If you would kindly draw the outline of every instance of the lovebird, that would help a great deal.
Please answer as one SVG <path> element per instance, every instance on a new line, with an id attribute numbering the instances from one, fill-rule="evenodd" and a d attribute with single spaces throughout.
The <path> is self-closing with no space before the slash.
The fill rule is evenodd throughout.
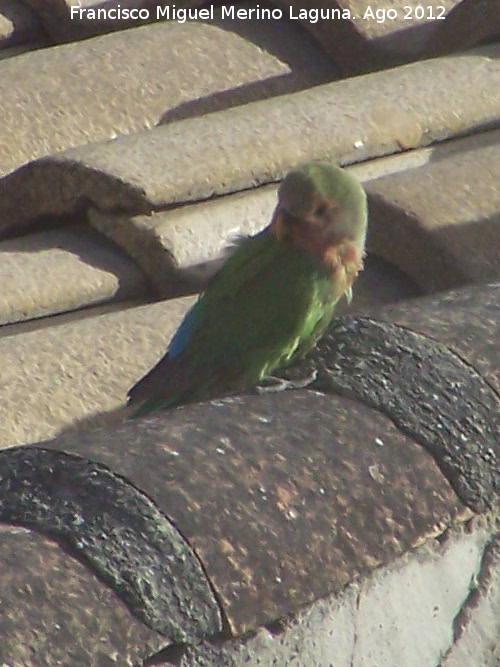
<path id="1" fill-rule="evenodd" d="M 152 412 L 251 388 L 312 349 L 331 321 L 336 304 L 344 296 L 350 303 L 352 296 L 352 285 L 363 265 L 367 220 L 366 193 L 356 178 L 344 170 L 325 162 L 311 162 L 289 172 L 278 189 L 278 202 L 269 225 L 256 235 L 242 239 L 186 315 L 173 337 L 165 354 L 152 369 L 128 391 L 128 402 L 135 407 L 129 418 L 139 417 Z"/>

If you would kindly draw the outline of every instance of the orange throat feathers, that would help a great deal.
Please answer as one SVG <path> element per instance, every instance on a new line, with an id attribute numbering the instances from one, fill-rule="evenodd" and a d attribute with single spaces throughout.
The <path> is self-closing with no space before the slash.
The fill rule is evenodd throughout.
<path id="1" fill-rule="evenodd" d="M 309 253 L 315 257 L 331 277 L 335 296 L 339 297 L 350 289 L 363 265 L 364 250 L 353 240 L 346 236 L 340 238 L 334 241 L 328 240 L 325 235 L 317 234 L 312 226 L 290 217 L 285 220 L 286 212 L 276 212 L 272 222 L 272 229 L 277 239 L 282 240 L 286 239 L 296 247 Z"/>

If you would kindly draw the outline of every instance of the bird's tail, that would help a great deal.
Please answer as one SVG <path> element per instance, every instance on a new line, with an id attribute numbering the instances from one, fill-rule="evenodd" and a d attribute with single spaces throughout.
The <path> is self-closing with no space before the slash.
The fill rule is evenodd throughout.
<path id="1" fill-rule="evenodd" d="M 151 397 L 146 399 L 136 407 L 132 411 L 126 418 L 126 420 L 132 420 L 143 417 L 151 413 L 177 406 L 178 399 L 176 396 L 166 400 L 155 397 Z"/>
<path id="2" fill-rule="evenodd" d="M 135 419 L 150 413 L 176 406 L 182 400 L 182 396 L 186 390 L 186 379 L 182 377 L 178 364 L 167 354 L 147 373 L 130 388 L 127 395 L 128 405 L 134 408 L 126 419 Z"/>

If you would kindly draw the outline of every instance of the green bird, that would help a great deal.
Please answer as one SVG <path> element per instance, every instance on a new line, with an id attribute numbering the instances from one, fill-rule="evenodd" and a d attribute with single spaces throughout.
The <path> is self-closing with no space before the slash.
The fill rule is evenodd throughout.
<path id="1" fill-rule="evenodd" d="M 356 178 L 342 169 L 325 162 L 312 162 L 289 172 L 279 187 L 277 205 L 270 223 L 262 232 L 242 240 L 187 314 L 171 341 L 166 353 L 152 369 L 128 391 L 128 400 L 136 408 L 129 417 L 134 418 L 155 411 L 243 390 L 256 385 L 312 348 L 330 323 L 337 303 L 344 295 L 350 303 L 353 282 L 362 268 L 367 224 L 366 194 Z"/>

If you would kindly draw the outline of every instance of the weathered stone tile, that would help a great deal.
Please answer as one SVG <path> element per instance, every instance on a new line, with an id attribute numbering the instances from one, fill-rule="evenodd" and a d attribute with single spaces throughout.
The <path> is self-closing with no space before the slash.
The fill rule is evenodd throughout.
<path id="1" fill-rule="evenodd" d="M 317 377 L 309 386 L 327 393 L 352 397 L 388 416 L 401 431 L 409 435 L 431 454 L 463 502 L 476 511 L 483 512 L 497 505 L 500 488 L 500 444 L 498 440 L 500 429 L 500 398 L 484 377 L 447 346 L 406 328 L 366 318 L 345 318 L 334 321 L 309 357 L 278 373 L 285 378 L 298 379 L 310 376 L 315 370 Z M 478 341 L 475 352 L 482 344 Z"/>
<path id="2" fill-rule="evenodd" d="M 309 30 L 346 75 L 390 66 L 397 63 L 426 57 L 425 45 L 434 25 L 445 12 L 456 4 L 456 0 L 444 0 L 438 4 L 442 10 L 434 6 L 423 6 L 418 0 L 393 0 L 389 3 L 379 0 L 299 0 L 290 2 L 286 0 L 274 0 L 275 4 L 284 9 L 286 17 L 292 14 L 300 20 L 305 29 Z M 323 14 L 324 20 L 315 20 Z"/>
<path id="3" fill-rule="evenodd" d="M 500 659 L 500 646 L 498 638 L 500 631 L 500 559 L 499 536 L 495 535 L 485 549 L 481 563 L 481 567 L 473 580 L 474 584 L 468 596 L 462 605 L 454 626 L 454 642 L 440 664 L 441 667 L 459 667 L 476 664 L 485 667 L 496 667 Z"/>
<path id="4" fill-rule="evenodd" d="M 0 452 L 0 472 L 3 490 L 0 494 L 0 518 L 3 522 L 32 528 L 57 540 L 67 550 L 97 574 L 104 584 L 112 588 L 137 618 L 170 641 L 185 642 L 216 634 L 222 630 L 220 609 L 197 556 L 184 538 L 149 498 L 127 480 L 116 475 L 107 467 L 80 457 L 39 447 L 16 447 Z"/>
<path id="5" fill-rule="evenodd" d="M 352 667 L 351 657 L 356 639 L 356 603 L 359 592 L 358 587 L 356 584 L 347 586 L 340 596 L 329 595 L 317 600 L 299 612 L 260 628 L 256 632 L 241 638 L 226 641 L 218 645 L 208 641 L 187 647 L 179 663 L 179 667 L 238 667 L 245 664 L 251 667 L 261 667 L 266 664 L 281 667 L 289 665 L 296 667 L 332 665 L 336 667 Z M 169 667 L 169 648 L 158 655 L 156 664 Z"/>
<path id="6" fill-rule="evenodd" d="M 43 36 L 41 26 L 34 12 L 17 0 L 0 0 L 0 57 L 2 52 L 1 50 L 19 44 L 33 42 Z"/>
<path id="7" fill-rule="evenodd" d="M 500 232 L 500 131 L 495 131 L 478 137 L 476 148 L 473 141 L 468 142 L 468 150 L 455 152 L 451 146 L 448 156 L 445 150 L 426 166 L 374 180 L 366 186 L 370 196 L 370 231 L 368 245 L 370 251 L 398 266 L 425 291 L 445 290 L 468 283 L 488 282 L 500 277 L 500 253 L 498 240 Z"/>
<path id="8" fill-rule="evenodd" d="M 400 524 L 402 513 L 409 512 L 413 520 L 432 506 L 432 493 L 429 487 L 434 476 L 433 471 L 430 480 L 426 475 L 429 461 L 419 448 L 409 447 L 410 458 L 406 459 L 408 440 L 399 435 L 396 440 L 390 439 L 372 449 L 367 439 L 362 439 L 357 447 L 346 446 L 338 439 L 339 433 L 351 437 L 357 423 L 362 424 L 365 420 L 359 405 L 353 410 L 348 406 L 349 419 L 345 419 L 346 410 L 341 407 L 352 402 L 340 398 L 336 403 L 336 413 L 344 416 L 331 428 L 331 413 L 321 415 L 319 429 L 326 439 L 320 438 L 319 452 L 314 444 L 310 444 L 309 431 L 306 436 L 307 423 L 290 444 L 293 450 L 305 442 L 300 458 L 286 453 L 279 430 L 277 438 L 280 442 L 273 446 L 265 427 L 257 426 L 251 437 L 252 449 L 247 453 L 247 445 L 238 447 L 250 430 L 242 429 L 230 445 L 226 442 L 220 447 L 226 449 L 224 456 L 219 452 L 214 465 L 210 452 L 217 443 L 210 443 L 210 436 L 215 424 L 211 421 L 201 429 L 197 420 L 191 421 L 187 415 L 191 408 L 176 411 L 178 419 L 173 423 L 164 421 L 176 413 L 166 414 L 146 421 L 129 424 L 122 428 L 120 435 L 104 430 L 83 433 L 72 439 L 63 438 L 47 444 L 57 450 L 62 446 L 66 449 L 72 449 L 80 455 L 107 461 L 112 466 L 111 481 L 127 480 L 114 474 L 118 472 L 134 475 L 130 489 L 137 494 L 144 477 L 148 477 L 147 488 L 151 497 L 160 504 L 167 499 L 163 490 L 171 484 L 176 485 L 185 476 L 187 484 L 182 495 L 174 495 L 176 508 L 183 507 L 191 492 L 189 462 L 178 465 L 182 457 L 201 456 L 203 461 L 208 460 L 208 465 L 200 469 L 200 473 L 210 474 L 219 469 L 224 469 L 224 484 L 209 485 L 213 491 L 208 490 L 207 506 L 216 518 L 216 523 L 224 523 L 224 537 L 227 541 L 234 535 L 226 530 L 231 521 L 230 517 L 239 510 L 240 505 L 248 494 L 246 514 L 238 528 L 238 538 L 240 542 L 246 540 L 245 531 L 241 532 L 241 525 L 245 526 L 245 518 L 255 513 L 256 495 L 265 495 L 258 509 L 259 520 L 252 529 L 263 532 L 265 542 L 270 542 L 269 529 L 274 520 L 292 522 L 282 517 L 288 506 L 301 494 L 305 500 L 292 523 L 308 522 L 301 532 L 301 525 L 295 526 L 297 533 L 306 531 L 306 539 L 315 528 L 317 515 L 327 519 L 332 511 L 337 512 L 336 531 L 322 531 L 322 535 L 336 543 L 343 544 L 341 527 L 351 524 L 356 525 L 355 516 L 364 510 L 364 497 L 372 492 L 371 488 L 360 493 L 358 486 L 365 483 L 362 472 L 367 464 L 367 456 L 377 458 L 377 475 L 372 468 L 369 476 L 379 483 L 375 487 L 377 522 L 396 503 L 394 512 L 390 512 L 387 524 L 375 528 L 380 550 L 386 553 L 387 557 L 382 568 L 373 573 L 369 566 L 360 582 L 340 591 L 338 596 L 324 597 L 331 580 L 325 577 L 319 577 L 326 588 L 320 599 L 313 602 L 311 606 L 299 610 L 299 597 L 304 591 L 302 585 L 308 580 L 303 569 L 296 570 L 295 588 L 285 619 L 278 624 L 274 618 L 267 627 L 261 627 L 255 636 L 250 635 L 237 640 L 200 644 L 189 641 L 187 645 L 175 645 L 157 654 L 152 664 L 162 664 L 161 657 L 165 656 L 166 664 L 170 664 L 169 658 L 176 654 L 182 665 L 214 665 L 266 664 L 274 660 L 278 664 L 290 664 L 290 659 L 299 660 L 298 664 L 323 664 L 322 660 L 336 655 L 336 664 L 349 666 L 353 651 L 359 664 L 373 664 L 373 655 L 384 655 L 384 651 L 390 650 L 392 658 L 398 660 L 393 664 L 405 664 L 408 647 L 415 665 L 427 664 L 422 658 L 439 651 L 443 652 L 451 642 L 452 627 L 460 627 L 454 621 L 458 609 L 460 619 L 468 609 L 474 613 L 475 605 L 472 599 L 474 592 L 470 593 L 470 602 L 466 598 L 471 582 L 477 579 L 480 587 L 484 587 L 483 595 L 491 585 L 490 579 L 495 564 L 491 561 L 488 567 L 484 558 L 481 565 L 482 551 L 491 531 L 488 521 L 473 521 L 466 530 L 452 529 L 445 541 L 441 535 L 439 541 L 422 536 L 425 545 L 393 562 L 398 547 L 388 538 L 387 525 L 390 533 Z M 52 488 L 55 497 L 62 492 L 58 481 L 59 472 L 57 464 L 62 455 L 52 451 L 55 466 L 44 465 L 41 458 L 38 470 L 33 457 L 47 455 L 50 450 L 37 448 L 24 448 L 18 452 L 23 452 L 27 455 L 18 459 L 27 463 L 28 476 L 22 486 L 27 503 L 24 520 L 32 520 L 32 515 L 28 512 L 30 499 L 37 498 L 42 495 L 53 474 L 55 483 Z M 61 641 L 61 636 L 68 624 L 66 603 L 68 599 L 53 595 L 41 608 L 43 619 L 52 631 L 50 639 L 43 647 L 47 655 L 68 656 L 72 650 L 79 650 L 78 644 L 79 632 L 66 643 Z M 52 579 L 45 574 L 54 560 L 53 554 L 46 555 L 47 549 L 39 556 L 40 547 L 37 547 L 37 558 L 43 559 L 43 567 L 31 566 L 33 559 L 21 559 L 23 567 L 13 561 L 11 566 L 16 574 L 19 590 L 29 590 L 31 596 L 44 601 L 44 588 L 51 585 Z M 18 633 L 21 637 L 26 625 L 30 620 L 30 614 L 17 598 L 14 607 L 18 612 L 6 634 L 8 640 L 7 647 L 14 646 L 14 654 L 26 645 L 16 638 Z M 54 543 L 48 542 L 55 554 L 61 554 L 61 566 L 55 568 L 59 588 L 66 572 L 77 568 L 81 580 L 95 581 L 88 567 L 85 571 L 69 556 L 62 553 Z M 397 473 L 389 479 L 396 479 L 410 471 L 410 478 L 402 485 L 398 482 L 397 489 L 387 495 L 384 488 L 380 488 L 382 470 L 392 458 Z M 274 488 L 267 478 L 280 474 L 288 466 L 293 466 L 291 495 L 274 494 Z M 304 477 L 302 471 L 319 473 L 313 468 L 318 461 L 322 461 L 321 476 L 326 477 L 334 470 L 339 483 L 329 491 L 325 485 L 324 494 L 313 494 L 314 484 L 325 482 L 308 474 Z M 245 556 L 250 565 L 245 570 L 246 575 L 243 590 L 239 589 L 237 595 L 244 595 L 249 573 L 261 567 L 271 555 L 263 550 L 251 548 Z M 69 469 L 63 478 L 77 496 L 86 483 L 84 474 L 74 479 Z M 415 481 L 415 464 L 425 479 L 425 485 L 417 492 L 417 504 L 413 504 L 415 490 L 406 490 L 406 482 L 411 486 Z M 8 546 L 14 541 L 13 548 L 17 557 L 24 552 L 23 546 L 13 540 L 11 534 L 16 534 L 20 529 L 4 527 L 3 531 L 8 533 Z M 341 490 L 340 500 L 348 501 L 351 494 L 356 502 L 346 506 L 352 509 L 339 510 L 339 503 L 329 502 L 332 492 L 338 494 Z M 107 587 L 100 583 L 98 602 L 100 611 L 108 596 L 114 597 Z M 286 416 L 280 409 L 273 427 L 280 426 L 282 419 L 287 428 L 285 439 L 289 438 L 289 411 Z M 79 460 L 94 481 L 96 469 L 107 470 L 103 467 L 88 463 L 85 459 Z M 65 539 L 71 540 L 71 525 L 78 534 L 82 524 L 70 523 L 66 535 L 55 533 L 64 545 Z M 312 568 L 323 568 L 324 561 L 316 543 L 316 559 L 311 561 Z M 230 559 L 232 567 L 223 571 L 230 577 L 235 564 L 235 555 L 225 549 L 222 556 Z M 234 402 L 227 401 L 214 407 L 220 410 L 241 410 Z M 242 471 L 250 464 L 251 478 L 239 481 L 238 467 L 240 463 Z M 92 633 L 92 619 L 86 618 L 77 630 Z M 411 533 L 420 526 L 403 519 L 404 530 Z M 293 413 L 300 420 L 306 415 L 311 415 L 307 405 L 302 412 L 294 409 Z M 254 416 L 265 416 L 254 404 L 249 413 L 245 411 L 243 419 L 253 411 Z M 40 476 L 35 488 L 31 489 L 28 483 L 30 475 Z M 196 514 L 203 511 L 203 505 L 196 504 L 191 521 L 196 524 Z M 282 556 L 284 539 L 280 541 L 278 550 L 271 552 L 275 558 Z M 12 495 L 7 494 L 2 503 L 7 502 L 11 510 L 15 511 Z M 438 522 L 438 526 L 430 526 L 432 532 L 440 533 L 447 526 Z M 367 538 L 369 553 L 373 547 L 370 538 L 370 530 L 362 533 L 363 538 Z M 43 519 L 45 523 L 50 516 L 51 507 L 44 505 Z M 346 567 L 345 562 L 352 563 L 352 551 L 346 550 L 346 561 L 341 564 L 342 569 Z M 267 486 L 264 492 L 255 488 L 265 476 Z M 348 537 L 353 541 L 361 528 L 357 525 Z M 115 613 L 105 627 L 114 631 Z M 138 428 L 142 424 L 140 435 L 130 436 L 131 428 Z M 84 541 L 80 547 L 82 556 L 91 545 Z M 77 606 L 79 615 L 90 607 L 81 603 Z M 321 424 L 327 416 L 329 426 L 324 434 Z M 1 457 L 6 460 L 16 450 L 6 450 Z M 212 501 L 219 492 L 222 511 L 218 511 L 217 501 Z M 297 559 L 297 540 L 290 545 Z M 155 654 L 155 646 L 144 642 L 144 646 Z M 336 450 L 328 447 L 328 440 L 336 441 Z M 354 483 L 346 483 L 345 476 L 354 475 Z M 409 494 L 402 506 L 400 501 L 402 492 Z M 328 457 L 336 465 L 325 465 L 324 457 Z M 439 513 L 439 507 L 431 510 L 428 519 L 432 521 L 433 512 Z M 51 641 L 55 626 L 59 641 Z M 279 582 L 272 582 L 270 589 L 273 596 L 275 587 Z M 121 541 L 112 543 L 120 553 Z M 429 501 L 427 506 L 420 503 L 421 496 Z M 325 496 L 326 510 L 321 505 L 321 496 Z M 47 541 L 43 538 L 35 537 L 43 546 Z M 33 506 L 37 512 L 41 506 L 38 501 Z M 277 507 L 277 519 L 273 515 L 273 505 Z M 155 474 L 151 477 L 147 469 L 149 465 Z M 203 485 L 199 485 L 199 494 L 204 495 Z M 483 576 L 489 566 L 490 578 Z M 290 532 L 290 527 L 285 524 L 284 533 Z M 237 485 L 237 494 L 231 492 L 232 487 Z M 75 591 L 75 576 L 70 579 Z M 231 423 L 240 423 L 240 418 L 236 417 Z M 389 448 L 382 456 L 381 451 L 384 446 Z M 41 524 L 36 527 L 43 532 L 45 526 Z M 123 605 L 117 598 L 119 612 Z M 377 431 L 383 422 L 376 421 Z M 85 516 L 89 516 L 88 510 L 82 507 Z M 284 571 L 288 565 L 286 561 L 281 566 Z M 92 651 L 93 645 L 90 641 L 87 649 Z M 64 525 L 63 521 L 58 524 L 58 531 Z M 153 606 L 158 603 L 157 599 L 151 599 Z M 276 414 L 272 411 L 268 416 L 274 418 Z M 63 592 L 67 593 L 67 586 L 63 584 Z M 297 397 L 298 405 L 302 405 L 301 398 Z M 195 438 L 189 437 L 194 428 Z M 155 488 L 163 487 L 158 495 Z M 169 485 L 165 485 L 165 478 L 169 478 Z M 313 521 L 306 522 L 313 513 Z M 105 526 L 112 529 L 112 521 Z M 318 425 L 315 421 L 314 430 L 318 431 Z M 158 455 L 163 459 L 158 466 Z M 123 456 L 125 442 L 127 455 Z M 0 621 L 7 622 L 5 614 Z M 90 592 L 85 588 L 87 600 Z M 156 460 L 150 461 L 152 453 Z M 181 448 L 178 439 L 183 439 Z M 66 499 L 68 491 L 63 489 Z M 197 448 L 202 454 L 195 454 Z M 345 421 L 350 425 L 346 430 Z M 358 457 L 358 448 L 362 455 Z M 230 497 L 231 503 L 225 501 Z M 288 473 L 286 479 L 291 480 Z"/>
<path id="9" fill-rule="evenodd" d="M 490 90 L 500 86 L 500 46 L 491 46 L 475 52 L 417 63 L 392 70 L 336 82 L 271 100 L 266 100 L 122 137 L 111 142 L 93 144 L 29 164 L 0 181 L 1 234 L 16 233 L 29 225 L 34 217 L 71 211 L 82 201 L 104 210 L 125 210 L 131 214 L 140 214 L 175 204 L 199 200 L 279 179 L 297 163 L 313 159 L 335 159 L 344 164 L 419 146 L 465 133 L 499 119 L 500 101 Z"/>
<path id="10" fill-rule="evenodd" d="M 4 285 L 0 307 L 0 325 L 46 316 L 113 300 L 125 300 L 145 295 L 148 290 L 147 280 L 136 264 L 99 234 L 83 226 L 75 225 L 6 241 L 0 243 L 0 284 Z"/>
<path id="11" fill-rule="evenodd" d="M 375 318 L 409 328 L 432 338 L 448 347 L 485 377 L 496 392 L 500 395 L 500 349 L 498 324 L 500 320 L 500 283 L 475 287 L 407 301 L 382 307 L 364 309 L 366 313 Z"/>
<path id="12" fill-rule="evenodd" d="M 153 651 L 160 649 L 166 642 L 164 637 L 150 629 L 132 614 L 114 592 L 100 581 L 88 568 L 72 557 L 50 538 L 28 530 L 2 525 L 0 529 L 0 593 L 2 601 L 0 617 L 0 660 L 6 665 L 33 667 L 44 665 L 108 665 L 114 663 L 118 654 L 122 665 L 135 665 Z"/>
<path id="13" fill-rule="evenodd" d="M 171 114 L 180 116 L 191 103 L 189 114 L 202 114 L 226 104 L 235 105 L 285 92 L 323 81 L 330 75 L 319 48 L 305 36 L 292 29 L 283 32 L 286 39 L 278 40 L 272 53 L 234 32 L 200 22 L 182 24 L 165 22 L 75 43 L 53 47 L 0 63 L 1 92 L 3 113 L 0 140 L 0 174 L 8 172 L 29 160 L 77 145 L 103 140 L 153 127 Z M 301 56 L 293 55 L 297 46 L 300 42 Z"/>
<path id="14" fill-rule="evenodd" d="M 330 595 L 318 600 L 300 612 L 269 626 L 261 628 L 253 635 L 215 645 L 207 641 L 188 648 L 182 656 L 178 667 L 237 667 L 243 664 L 252 667 L 266 665 L 306 667 L 312 665 L 334 665 L 338 667 L 367 666 L 418 667 L 442 664 L 440 658 L 451 642 L 456 613 L 469 593 L 471 584 L 478 572 L 484 545 L 489 533 L 483 527 L 473 528 L 469 525 L 468 532 L 460 528 L 449 530 L 444 545 L 435 539 L 388 565 L 377 569 L 371 576 L 346 587 L 340 595 Z M 478 662 L 474 648 L 480 645 L 471 641 L 468 656 L 445 667 L 461 667 L 479 664 L 485 667 L 496 667 L 497 662 Z M 492 626 L 490 632 L 482 634 L 480 628 L 475 638 L 485 647 L 488 642 L 497 643 L 497 634 Z M 154 663 L 167 667 L 171 664 L 168 649 L 158 655 L 165 659 Z"/>
<path id="15" fill-rule="evenodd" d="M 469 592 L 471 584 L 480 569 L 482 554 L 489 537 L 488 532 L 480 528 L 472 532 L 453 531 L 444 548 L 431 541 L 421 549 L 403 559 L 384 571 L 378 571 L 373 578 L 362 586 L 357 607 L 357 640 L 354 647 L 352 664 L 362 667 L 377 665 L 416 667 L 439 664 L 439 659 L 452 643 L 454 623 L 458 610 Z"/>
<path id="16" fill-rule="evenodd" d="M 436 55 L 458 50 L 467 49 L 500 36 L 500 6 L 497 0 L 461 0 L 448 13 L 444 22 L 440 22 L 430 37 L 427 49 L 429 54 Z"/>
<path id="17" fill-rule="evenodd" d="M 162 354 L 192 299 L 190 298 L 121 311 L 11 336 L 0 338 L 0 380 L 2 412 L 2 421 L 0 425 L 0 446 L 20 444 L 50 437 L 76 420 L 91 419 L 92 414 L 114 410 L 125 403 L 126 393 L 132 382 L 152 366 Z"/>
<path id="18" fill-rule="evenodd" d="M 338 591 L 354 577 L 388 561 L 471 512 L 465 509 L 428 453 L 397 430 L 389 419 L 354 401 L 307 391 L 247 397 L 190 406 L 107 429 L 70 434 L 42 445 L 103 463 L 145 493 L 167 515 L 197 553 L 221 603 L 232 630 L 238 634 L 283 616 L 329 591 Z"/>

